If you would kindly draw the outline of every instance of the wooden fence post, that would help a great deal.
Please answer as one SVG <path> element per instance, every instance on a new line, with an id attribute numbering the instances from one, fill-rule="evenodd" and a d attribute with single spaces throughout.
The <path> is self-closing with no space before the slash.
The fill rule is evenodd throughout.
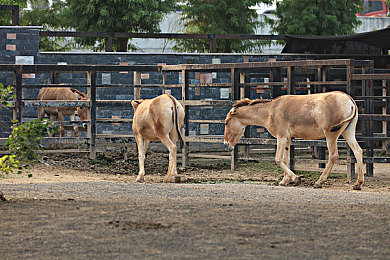
<path id="1" fill-rule="evenodd" d="M 88 79 L 88 83 L 87 92 L 90 99 L 90 104 L 88 116 L 88 120 L 91 122 L 88 125 L 88 129 L 87 133 L 89 140 L 90 156 L 89 154 L 90 159 L 95 159 L 96 157 L 96 133 L 97 129 L 96 124 L 96 97 L 97 99 L 96 90 L 96 72 L 94 71 L 88 71 L 87 74 Z"/>
<path id="2" fill-rule="evenodd" d="M 20 69 L 16 69 L 18 70 L 14 71 L 14 83 L 16 98 L 16 102 L 13 109 L 13 119 L 18 121 L 20 124 L 22 121 L 22 106 L 23 108 L 22 99 L 22 70 Z"/>
<path id="3" fill-rule="evenodd" d="M 14 5 L 14 9 L 12 9 L 12 26 L 18 26 L 19 24 L 19 5 Z"/>
<path id="4" fill-rule="evenodd" d="M 105 51 L 107 52 L 111 52 L 113 51 L 112 46 L 113 41 L 113 37 L 106 37 L 105 40 Z"/>
<path id="5" fill-rule="evenodd" d="M 238 100 L 240 97 L 240 89 L 239 85 L 240 75 L 237 69 L 232 68 L 231 71 L 231 87 L 232 93 L 231 97 L 232 101 Z M 238 145 L 236 145 L 231 153 L 231 169 L 233 170 L 237 168 L 238 166 Z"/>
<path id="6" fill-rule="evenodd" d="M 318 81 L 323 82 L 325 82 L 326 81 L 327 69 L 325 66 L 321 66 L 317 68 L 317 75 Z M 326 148 L 323 146 L 314 146 L 314 148 L 318 157 L 320 161 L 326 160 Z M 317 85 L 316 89 L 316 93 L 322 93 L 326 92 L 326 86 L 324 85 Z M 325 168 L 326 164 L 327 163 L 321 162 L 319 162 L 318 165 L 319 168 Z"/>
<path id="7" fill-rule="evenodd" d="M 251 99 L 250 98 L 250 86 L 246 86 L 243 88 L 240 86 L 239 85 L 240 91 L 240 99 L 247 98 Z M 242 84 L 246 83 L 248 77 L 248 73 L 242 72 L 240 74 L 239 72 L 240 80 L 240 84 Z M 244 158 L 248 158 L 249 157 L 250 145 L 246 145 L 244 146 L 243 147 L 243 154 Z M 247 126 L 244 133 L 244 137 L 246 138 L 250 138 L 250 126 Z"/>
<path id="8" fill-rule="evenodd" d="M 141 72 L 137 71 L 134 71 L 133 84 L 136 85 L 141 85 Z M 139 100 L 140 98 L 141 87 L 134 87 L 134 100 Z"/>
<path id="9" fill-rule="evenodd" d="M 386 91 L 386 96 L 389 96 L 390 94 L 390 80 L 386 80 L 385 84 L 387 85 L 385 87 Z M 390 137 L 390 121 L 386 121 L 386 137 Z M 390 100 L 388 99 L 386 99 L 386 114 L 389 115 L 390 113 Z M 386 141 L 386 154 L 390 154 L 390 142 L 388 141 Z"/>
<path id="10" fill-rule="evenodd" d="M 350 182 L 351 181 L 355 178 L 355 164 L 353 158 L 353 152 L 351 148 L 347 145 L 347 178 Z M 348 65 L 346 69 L 346 80 L 347 82 L 346 91 L 353 99 L 355 95 L 355 89 L 351 79 L 351 75 L 354 70 L 355 70 L 354 66 Z"/>
<path id="11" fill-rule="evenodd" d="M 295 67 L 288 67 L 287 70 L 287 76 L 288 80 L 287 89 L 287 94 L 295 94 Z M 293 171 L 295 168 L 295 149 L 294 145 L 290 145 L 290 153 L 289 168 Z"/>
<path id="12" fill-rule="evenodd" d="M 189 71 L 185 69 L 181 71 L 182 75 L 182 101 L 190 100 L 189 99 Z M 184 142 L 182 149 L 182 166 L 185 167 L 189 166 L 189 142 Z M 185 134 L 184 135 L 184 139 L 189 136 L 189 106 L 185 104 L 183 104 L 185 113 L 184 124 L 184 130 Z"/>

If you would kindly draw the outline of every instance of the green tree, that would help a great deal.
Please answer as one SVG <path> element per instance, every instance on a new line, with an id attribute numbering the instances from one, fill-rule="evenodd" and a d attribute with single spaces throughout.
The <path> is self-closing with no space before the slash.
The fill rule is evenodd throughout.
<path id="1" fill-rule="evenodd" d="M 48 0 L 35 0 L 31 3 L 32 9 L 30 10 L 26 10 L 21 13 L 21 25 L 26 25 L 33 26 L 38 25 L 43 26 L 43 30 L 48 30 L 67 31 L 72 29 L 66 24 L 68 24 L 62 12 L 66 6 L 66 2 L 60 1 L 54 1 L 50 6 Z M 41 51 L 69 51 L 70 49 L 78 47 L 73 39 L 68 39 L 64 37 L 39 37 L 39 47 Z"/>
<path id="2" fill-rule="evenodd" d="M 186 29 L 186 33 L 204 33 L 227 34 L 254 34 L 257 27 L 263 25 L 258 21 L 258 16 L 255 10 L 248 8 L 261 3 L 271 3 L 273 0 L 248 0 L 244 1 L 228 0 L 212 0 L 204 1 L 194 0 L 184 1 L 182 16 L 182 22 Z M 241 52 L 257 50 L 261 44 L 246 40 L 217 40 L 217 52 Z M 175 50 L 179 51 L 202 52 L 209 52 L 209 40 L 176 40 Z"/>
<path id="3" fill-rule="evenodd" d="M 56 1 L 50 6 L 48 0 L 0 0 L 0 5 L 19 5 L 19 24 L 23 26 L 30 25 L 28 26 L 42 25 L 45 30 L 53 29 L 60 30 L 65 30 L 69 28 L 63 28 L 62 24 L 64 24 L 63 17 L 60 13 L 66 3 L 60 1 Z M 40 37 L 40 50 L 50 50 L 63 51 L 70 50 L 74 46 L 74 41 L 70 41 L 63 38 L 56 38 Z M 12 12 L 8 10 L 2 10 L 0 13 L 0 25 L 5 25 L 3 26 L 11 25 L 11 18 Z M 28 2 L 32 9 L 26 9 Z"/>
<path id="4" fill-rule="evenodd" d="M 344 35 L 353 33 L 355 28 L 361 23 L 357 19 L 356 14 L 361 10 L 362 0 L 300 0 L 285 0 L 277 3 L 277 8 L 275 14 L 278 19 L 271 21 L 273 31 L 282 34 L 309 35 Z"/>
<path id="5" fill-rule="evenodd" d="M 142 32 L 160 32 L 159 23 L 168 12 L 170 12 L 176 1 L 174 0 L 167 0 L 163 1 L 159 0 L 96 0 L 92 1 L 78 0 L 67 0 L 67 3 L 61 14 L 65 16 L 66 26 L 76 29 L 76 31 L 114 32 L 131 32 L 135 33 Z M 127 51 L 128 43 L 128 39 L 123 38 L 113 40 L 113 48 L 118 51 Z M 86 38 L 80 39 L 82 44 L 86 44 L 90 46 L 94 46 L 97 39 Z M 104 49 L 101 40 L 97 49 Z"/>
<path id="6" fill-rule="evenodd" d="M 43 25 L 45 30 L 68 30 L 102 32 L 160 32 L 159 23 L 167 13 L 171 11 L 174 7 L 177 0 L 96 0 L 92 1 L 78 0 L 54 1 L 50 6 L 48 0 L 30 0 L 32 10 L 25 10 L 21 7 L 27 7 L 27 0 L 0 0 L 0 4 L 19 4 L 21 8 L 20 23 L 22 25 Z M 104 39 L 86 38 L 80 38 L 76 39 L 76 43 L 64 38 L 48 38 L 40 37 L 40 50 L 52 50 L 63 51 L 71 48 L 84 47 L 89 46 L 96 50 L 100 50 L 104 49 Z M 113 49 L 119 51 L 127 51 L 128 43 L 128 39 L 122 38 L 113 40 Z M 11 17 L 11 13 L 9 10 L 6 18 L 0 19 L 1 25 L 10 25 Z"/>

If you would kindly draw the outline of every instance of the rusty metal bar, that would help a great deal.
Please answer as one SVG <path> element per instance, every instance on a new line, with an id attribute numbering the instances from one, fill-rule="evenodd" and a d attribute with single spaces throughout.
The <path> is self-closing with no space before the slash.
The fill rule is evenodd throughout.
<path id="1" fill-rule="evenodd" d="M 21 70 L 25 73 L 45 73 L 54 71 L 59 72 L 85 72 L 89 71 L 102 72 L 111 72 L 134 71 L 158 71 L 158 66 L 152 65 L 67 65 L 45 64 L 24 65 L 14 64 L 0 64 L 0 71 L 12 71 Z"/>
<path id="2" fill-rule="evenodd" d="M 19 24 L 19 5 L 0 5 L 0 10 L 11 10 L 12 12 L 12 26 L 18 26 Z"/>
<path id="3" fill-rule="evenodd" d="M 24 100 L 22 102 L 25 107 L 89 107 L 90 105 L 90 101 L 82 101 L 80 100 L 76 101 L 56 100 Z"/>
<path id="4" fill-rule="evenodd" d="M 390 75 L 389 73 L 386 73 L 382 74 L 351 74 L 351 79 L 354 80 L 388 80 L 390 79 Z"/>
<path id="5" fill-rule="evenodd" d="M 314 67 L 321 66 L 344 67 L 352 64 L 356 66 L 370 64 L 370 61 L 366 61 L 346 59 L 334 59 L 330 60 L 314 60 L 292 61 L 283 61 L 261 62 L 235 63 L 208 64 L 192 64 L 170 65 L 162 65 L 158 68 L 163 71 L 180 71 L 184 69 L 195 71 L 198 70 L 222 70 L 229 71 L 232 69 L 249 69 L 262 68 L 299 67 Z"/>

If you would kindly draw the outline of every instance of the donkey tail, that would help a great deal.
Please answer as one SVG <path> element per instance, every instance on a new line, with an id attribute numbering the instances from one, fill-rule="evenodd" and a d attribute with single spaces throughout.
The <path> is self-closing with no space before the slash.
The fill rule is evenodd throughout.
<path id="1" fill-rule="evenodd" d="M 177 131 L 180 143 L 180 147 L 182 148 L 184 144 L 184 141 L 179 127 L 178 118 L 178 112 L 177 108 L 176 99 L 172 96 L 168 94 L 166 95 L 172 100 L 174 105 L 172 109 L 173 110 L 173 114 L 172 116 L 173 122 L 175 126 L 176 130 Z"/>
<path id="2" fill-rule="evenodd" d="M 332 132 L 336 132 L 341 129 L 343 125 L 352 121 L 357 115 L 357 106 L 355 101 L 349 96 L 353 103 L 352 112 L 350 116 L 342 121 L 338 124 L 332 127 L 330 131 Z"/>

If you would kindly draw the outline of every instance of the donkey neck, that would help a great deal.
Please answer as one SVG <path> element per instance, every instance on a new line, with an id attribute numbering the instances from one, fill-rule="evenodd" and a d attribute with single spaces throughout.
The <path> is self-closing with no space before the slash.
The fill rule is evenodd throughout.
<path id="1" fill-rule="evenodd" d="M 273 102 L 267 102 L 265 103 L 260 103 L 252 105 L 244 106 L 239 109 L 239 115 L 241 119 L 241 121 L 245 126 L 252 125 L 267 127 L 270 113 L 269 109 L 272 103 Z"/>

